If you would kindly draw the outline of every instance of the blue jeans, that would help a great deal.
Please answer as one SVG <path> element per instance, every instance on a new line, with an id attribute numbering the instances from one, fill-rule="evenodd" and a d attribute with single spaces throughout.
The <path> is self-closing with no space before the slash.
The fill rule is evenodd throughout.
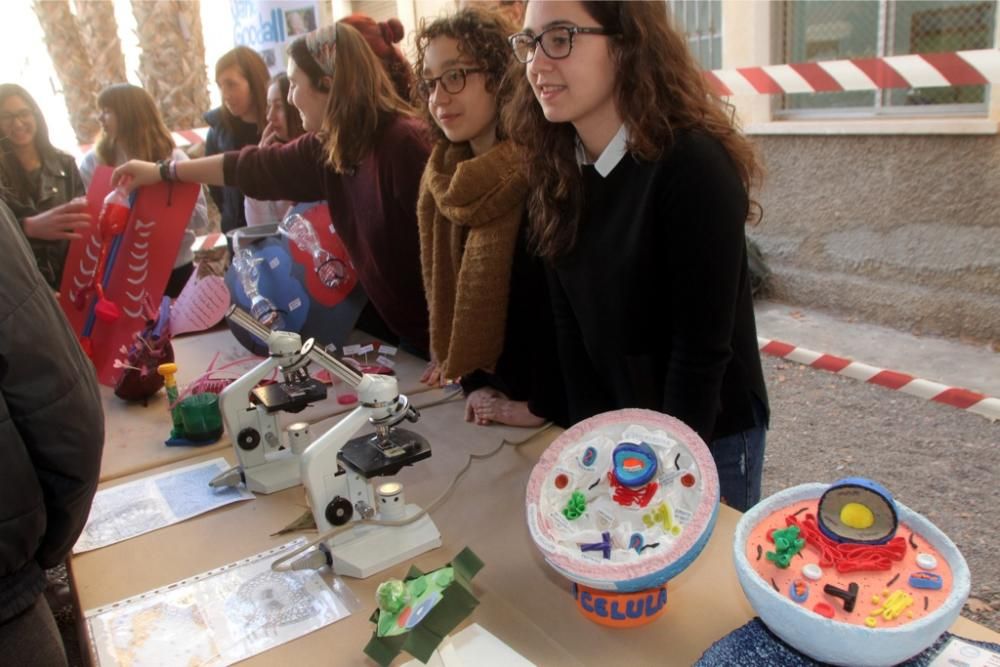
<path id="1" fill-rule="evenodd" d="M 753 398 L 755 426 L 749 429 L 713 440 L 710 445 L 710 450 L 717 466 L 722 500 L 731 507 L 744 512 L 760 500 L 762 472 L 766 440 L 765 413 L 763 407 L 756 398 Z"/>

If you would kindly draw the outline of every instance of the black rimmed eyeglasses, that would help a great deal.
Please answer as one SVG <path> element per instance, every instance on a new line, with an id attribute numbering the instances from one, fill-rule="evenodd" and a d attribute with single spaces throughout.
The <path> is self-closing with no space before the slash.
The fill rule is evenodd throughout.
<path id="1" fill-rule="evenodd" d="M 447 93 L 454 95 L 462 92 L 465 88 L 467 75 L 475 73 L 482 72 L 483 68 L 454 68 L 446 71 L 438 77 L 430 78 L 424 78 L 419 81 L 417 86 L 419 95 L 425 100 L 428 100 L 437 87 L 439 82 Z"/>
<path id="2" fill-rule="evenodd" d="M 531 62 L 535 54 L 536 48 L 540 45 L 546 56 L 551 59 L 563 59 L 569 56 L 572 50 L 574 37 L 579 34 L 587 34 L 611 36 L 618 34 L 603 28 L 593 28 L 570 26 L 556 26 L 545 30 L 536 36 L 526 32 L 517 33 L 510 36 L 508 40 L 518 61 L 525 64 Z"/>

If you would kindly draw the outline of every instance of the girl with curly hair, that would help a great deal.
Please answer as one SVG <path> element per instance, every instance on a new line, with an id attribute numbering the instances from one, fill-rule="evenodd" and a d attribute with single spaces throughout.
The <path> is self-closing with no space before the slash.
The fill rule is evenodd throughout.
<path id="1" fill-rule="evenodd" d="M 460 378 L 467 396 L 466 419 L 484 425 L 493 422 L 524 426 L 539 425 L 547 419 L 563 421 L 551 320 L 546 327 L 547 304 L 542 267 L 526 250 L 525 201 L 529 190 L 520 149 L 498 130 L 499 110 L 510 96 L 504 78 L 511 61 L 506 38 L 515 29 L 502 14 L 475 7 L 421 25 L 416 38 L 417 96 L 437 142 L 428 161 L 421 183 L 418 208 L 423 279 L 429 307 L 432 362 L 422 380 L 433 385 L 445 378 Z"/>
<path id="2" fill-rule="evenodd" d="M 681 34 L 669 24 L 665 2 L 548 2 L 532 0 L 527 6 L 523 30 L 509 39 L 516 59 L 525 66 L 504 119 L 510 135 L 526 147 L 532 244 L 546 260 L 561 365 L 573 422 L 609 410 L 634 407 L 656 409 L 682 419 L 709 444 L 719 470 L 722 494 L 733 507 L 744 510 L 759 499 L 767 417 L 767 400 L 759 356 L 749 282 L 744 227 L 752 211 L 748 194 L 760 171 L 751 146 L 735 128 L 721 101 L 708 88 Z"/>

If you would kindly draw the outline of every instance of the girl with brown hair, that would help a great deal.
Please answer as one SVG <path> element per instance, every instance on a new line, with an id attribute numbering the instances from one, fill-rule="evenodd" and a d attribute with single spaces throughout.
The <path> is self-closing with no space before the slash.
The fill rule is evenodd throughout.
<path id="1" fill-rule="evenodd" d="M 744 226 L 750 214 L 749 191 L 760 171 L 749 142 L 735 129 L 720 100 L 710 92 L 681 34 L 670 26 L 664 2 L 555 2 L 529 1 L 522 31 L 510 37 L 515 56 L 526 67 L 505 117 L 510 134 L 526 147 L 532 243 L 545 259 L 571 419 L 575 421 L 609 410 L 630 407 L 652 408 L 682 419 L 710 445 L 719 470 L 722 494 L 730 505 L 744 510 L 759 499 L 767 414 L 767 399 L 759 357 L 747 266 Z"/>
<path id="2" fill-rule="evenodd" d="M 427 354 L 427 309 L 420 278 L 419 249 L 415 209 L 420 178 L 429 151 L 424 124 L 400 96 L 364 38 L 352 27 L 339 22 L 295 39 L 289 47 L 289 99 L 300 112 L 306 134 L 290 143 L 265 147 L 247 146 L 242 150 L 181 163 L 132 161 L 115 170 L 115 183 L 132 175 L 131 188 L 166 180 L 235 186 L 255 199 L 303 201 L 324 199 L 374 309 L 367 316 L 384 320 L 387 335 L 414 352 Z M 381 323 L 374 318 L 366 330 L 377 335 L 383 332 L 370 330 Z"/>
<path id="3" fill-rule="evenodd" d="M 493 422 L 524 426 L 540 425 L 547 419 L 564 420 L 558 377 L 551 320 L 545 318 L 547 307 L 541 263 L 527 253 L 523 224 L 528 183 L 521 167 L 521 150 L 498 130 L 499 110 L 510 96 L 504 78 L 511 59 L 505 37 L 515 29 L 502 15 L 479 8 L 465 8 L 452 15 L 422 24 L 416 38 L 419 101 L 437 140 L 424 172 L 418 203 L 423 279 L 429 307 L 432 362 L 422 380 L 430 385 L 458 376 L 467 395 L 466 420 L 483 425 Z"/>
<path id="4" fill-rule="evenodd" d="M 263 147 L 286 143 L 299 137 L 304 133 L 301 117 L 298 111 L 288 100 L 290 84 L 287 74 L 281 72 L 273 78 L 267 92 L 267 125 L 264 130 L 259 146 Z M 248 226 L 276 223 L 282 220 L 294 203 L 287 201 L 264 201 L 245 196 L 245 213 Z"/>
<path id="5" fill-rule="evenodd" d="M 257 52 L 245 46 L 239 46 L 226 53 L 217 61 L 215 71 L 216 82 L 222 95 L 223 105 L 207 112 L 203 116 L 210 129 L 206 138 L 205 151 L 206 157 L 256 144 L 260 141 L 266 122 L 268 84 L 270 77 L 266 64 Z M 209 192 L 221 214 L 221 226 L 224 233 L 247 225 L 244 208 L 244 195 L 238 188 L 210 186 Z"/>
<path id="6" fill-rule="evenodd" d="M 85 191 L 74 157 L 53 147 L 49 139 L 47 125 L 37 104 L 27 90 L 16 84 L 0 84 L 0 195 L 13 213 L 29 242 L 39 269 L 51 289 L 58 291 L 70 240 L 82 237 L 82 231 L 92 223 L 84 197 Z"/>
<path id="7" fill-rule="evenodd" d="M 125 83 L 105 87 L 98 96 L 99 119 L 102 127 L 102 133 L 95 148 L 84 156 L 80 168 L 84 183 L 88 188 L 98 164 L 117 166 L 131 159 L 151 161 L 170 159 L 178 161 L 188 160 L 187 154 L 176 147 L 150 94 L 142 88 Z M 200 193 L 184 234 L 165 293 L 169 297 L 177 297 L 193 271 L 193 252 L 191 247 L 195 237 L 208 231 L 207 207 L 203 192 Z"/>

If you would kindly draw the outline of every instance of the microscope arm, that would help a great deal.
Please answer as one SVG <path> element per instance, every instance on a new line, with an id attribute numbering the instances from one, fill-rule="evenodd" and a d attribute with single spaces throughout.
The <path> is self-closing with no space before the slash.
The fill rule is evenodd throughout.
<path id="1" fill-rule="evenodd" d="M 348 478 L 352 475 L 357 476 L 355 472 L 348 470 L 339 473 L 338 455 L 344 445 L 366 425 L 373 411 L 368 407 L 360 406 L 340 419 L 338 423 L 313 442 L 303 453 L 300 460 L 302 481 L 308 495 L 309 503 L 318 528 L 321 533 L 330 529 L 333 525 L 331 512 L 335 511 L 330 505 L 337 496 L 348 500 L 352 506 L 359 501 L 372 502 L 367 493 L 368 485 L 366 480 L 359 478 L 360 484 L 351 484 Z M 351 487 L 356 487 L 355 493 L 351 494 Z"/>
<path id="2" fill-rule="evenodd" d="M 255 367 L 224 388 L 220 396 L 220 407 L 226 431 L 232 438 L 236 439 L 239 429 L 238 414 L 250 407 L 249 395 L 255 386 L 263 379 L 272 373 L 279 363 L 275 358 L 271 357 L 263 361 Z"/>

